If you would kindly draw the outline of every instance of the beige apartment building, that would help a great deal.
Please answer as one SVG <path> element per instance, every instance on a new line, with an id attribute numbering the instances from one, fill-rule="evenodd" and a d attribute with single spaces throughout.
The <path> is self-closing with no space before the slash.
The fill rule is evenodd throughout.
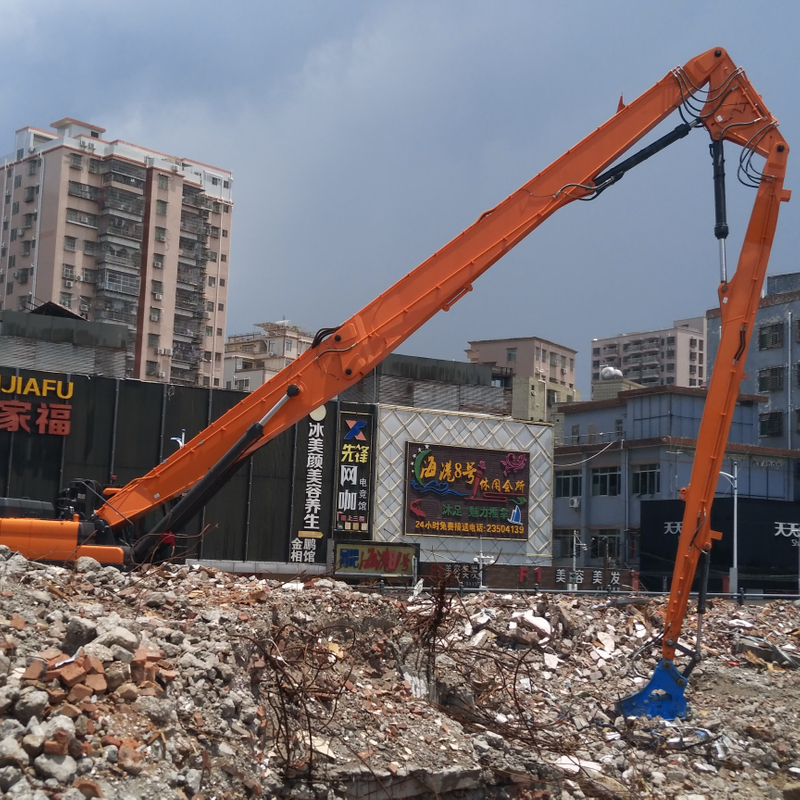
<path id="1" fill-rule="evenodd" d="M 575 387 L 575 350 L 538 337 L 523 337 L 519 338 L 470 341 L 469 348 L 465 351 L 470 362 L 492 365 L 493 385 L 514 388 L 513 414 L 514 418 L 538 421 L 553 421 L 555 408 L 559 403 L 576 402 L 581 399 L 580 393 Z"/>
<path id="2" fill-rule="evenodd" d="M 222 386 L 232 207 L 230 172 L 189 159 L 170 156 L 120 140 L 105 140 L 105 129 L 67 117 L 52 123 L 52 132 L 28 126 L 15 132 L 15 150 L 2 160 L 3 220 L 0 241 L 0 277 L 6 289 L 0 295 L 0 309 L 29 310 L 51 300 L 90 320 L 127 325 L 130 344 L 126 361 L 126 375 L 141 379 L 202 386 Z"/>
<path id="3" fill-rule="evenodd" d="M 592 340 L 591 345 L 592 358 L 591 365 L 592 382 L 600 381 L 603 367 L 610 367 L 620 370 L 623 378 L 641 385 L 671 385 L 687 387 L 704 386 L 708 376 L 705 355 L 706 327 L 705 316 L 675 321 L 672 327 L 650 331 L 624 334 Z"/>
<path id="4" fill-rule="evenodd" d="M 251 333 L 230 335 L 225 346 L 224 367 L 224 388 L 251 391 L 263 384 L 311 346 L 314 334 L 290 323 L 287 319 L 275 322 L 267 322 L 254 325 L 260 330 Z"/>

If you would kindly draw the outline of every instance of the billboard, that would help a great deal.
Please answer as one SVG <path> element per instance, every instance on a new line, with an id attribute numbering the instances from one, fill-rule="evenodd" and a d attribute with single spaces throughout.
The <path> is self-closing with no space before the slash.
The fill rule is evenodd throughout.
<path id="1" fill-rule="evenodd" d="M 412 442 L 406 442 L 404 534 L 524 540 L 528 535 L 528 501 L 530 478 L 529 452 L 508 450 L 494 450 Z"/>

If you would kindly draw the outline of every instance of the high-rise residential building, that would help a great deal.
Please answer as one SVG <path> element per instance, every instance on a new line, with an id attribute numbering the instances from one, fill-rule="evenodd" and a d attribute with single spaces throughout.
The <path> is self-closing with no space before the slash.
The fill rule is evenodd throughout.
<path id="1" fill-rule="evenodd" d="M 600 381 L 603 367 L 610 367 L 620 370 L 623 378 L 644 386 L 655 385 L 671 385 L 689 387 L 705 386 L 709 373 L 705 360 L 706 317 L 699 317 L 675 321 L 671 327 L 643 332 L 618 334 L 610 337 L 593 339 L 591 343 L 591 376 L 593 382 Z"/>
<path id="2" fill-rule="evenodd" d="M 0 277 L 6 288 L 0 295 L 0 309 L 29 310 L 51 300 L 90 320 L 122 323 L 129 329 L 126 372 L 129 377 L 187 385 L 222 386 L 232 204 L 230 172 L 184 158 L 170 156 L 120 140 L 105 140 L 105 129 L 67 117 L 52 123 L 52 132 L 28 126 L 16 131 L 14 151 L 2 160 L 3 222 L 0 237 Z"/>
<path id="3" fill-rule="evenodd" d="M 469 341 L 469 348 L 465 351 L 470 362 L 491 365 L 493 385 L 513 388 L 515 397 L 513 414 L 516 418 L 538 421 L 552 421 L 556 406 L 561 403 L 578 402 L 581 398 L 580 393 L 575 387 L 575 358 L 577 351 L 538 337 L 522 337 L 518 338 Z"/>
<path id="4" fill-rule="evenodd" d="M 264 383 L 310 347 L 313 341 L 314 334 L 290 323 L 287 319 L 274 322 L 267 322 L 254 325 L 261 330 L 251 333 L 230 335 L 225 346 L 224 365 L 224 384 L 225 388 L 251 391 Z"/>
<path id="5" fill-rule="evenodd" d="M 748 349 L 740 392 L 760 395 L 768 400 L 759 408 L 759 443 L 766 447 L 797 449 L 800 441 L 800 272 L 767 276 L 765 293 L 760 300 L 752 335 Z M 708 331 L 708 349 L 709 371 L 715 363 L 720 341 L 721 325 L 720 309 L 717 307 L 706 312 Z"/>

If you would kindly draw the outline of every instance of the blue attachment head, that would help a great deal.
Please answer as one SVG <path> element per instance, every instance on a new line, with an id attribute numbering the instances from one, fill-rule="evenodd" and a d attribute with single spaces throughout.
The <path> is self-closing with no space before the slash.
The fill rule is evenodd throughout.
<path id="1" fill-rule="evenodd" d="M 617 702 L 616 708 L 623 716 L 643 716 L 654 717 L 659 716 L 667 720 L 686 717 L 688 711 L 684 694 L 687 680 L 677 669 L 671 660 L 663 659 L 658 663 L 651 679 L 642 689 Z"/>

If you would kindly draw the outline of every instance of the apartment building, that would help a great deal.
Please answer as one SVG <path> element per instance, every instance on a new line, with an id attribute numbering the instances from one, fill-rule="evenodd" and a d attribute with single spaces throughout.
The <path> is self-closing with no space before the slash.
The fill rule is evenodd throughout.
<path id="1" fill-rule="evenodd" d="M 230 172 L 189 159 L 171 156 L 120 140 L 107 141 L 104 128 L 66 117 L 51 124 L 51 132 L 28 126 L 16 132 L 13 152 L 2 160 L 3 223 L 0 238 L 0 277 L 6 288 L 0 295 L 0 309 L 29 310 L 49 301 L 60 304 L 88 320 L 120 323 L 128 328 L 127 376 L 146 380 L 212 387 L 222 385 L 232 206 Z"/>
<path id="2" fill-rule="evenodd" d="M 757 393 L 767 398 L 767 402 L 759 411 L 759 439 L 764 446 L 796 449 L 800 440 L 800 313 L 800 272 L 767 277 L 766 292 L 760 301 L 752 336 L 748 349 L 741 392 Z M 719 346 L 720 332 L 720 309 L 707 310 L 709 372 L 713 366 Z"/>
<path id="3" fill-rule="evenodd" d="M 603 367 L 611 367 L 621 370 L 623 378 L 643 386 L 670 385 L 689 387 L 703 387 L 710 373 L 705 362 L 706 317 L 700 317 L 674 321 L 672 327 L 643 332 L 619 334 L 611 337 L 593 339 L 591 343 L 591 382 L 600 381 Z"/>
<path id="4" fill-rule="evenodd" d="M 578 402 L 581 398 L 580 393 L 575 387 L 575 358 L 578 351 L 538 337 L 523 337 L 519 338 L 469 341 L 469 348 L 465 351 L 470 362 L 491 365 L 493 385 L 513 388 L 515 397 L 513 414 L 514 418 L 538 421 L 552 421 L 556 406 L 560 403 Z"/>
<path id="5" fill-rule="evenodd" d="M 251 391 L 264 383 L 310 347 L 313 340 L 314 334 L 290 323 L 287 319 L 275 322 L 267 322 L 254 325 L 260 330 L 251 333 L 231 335 L 225 344 L 224 369 L 224 384 L 226 388 Z"/>

